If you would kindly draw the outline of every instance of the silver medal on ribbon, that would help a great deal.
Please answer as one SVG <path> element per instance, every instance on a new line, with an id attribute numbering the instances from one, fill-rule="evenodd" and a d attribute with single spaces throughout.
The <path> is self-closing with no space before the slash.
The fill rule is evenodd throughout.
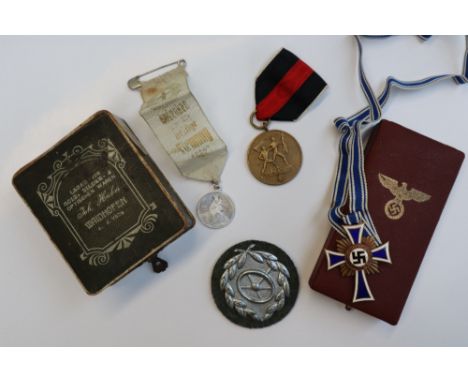
<path id="1" fill-rule="evenodd" d="M 139 89 L 143 102 L 140 113 L 183 175 L 188 178 L 213 183 L 215 190 L 201 197 L 197 207 L 197 215 L 202 224 L 210 228 L 222 228 L 226 226 L 234 219 L 235 207 L 231 198 L 220 190 L 220 178 L 227 159 L 227 146 L 211 125 L 196 99 L 190 91 L 187 80 L 186 63 L 184 59 L 179 61 L 163 66 L 128 80 L 128 87 L 133 90 Z M 177 67 L 147 81 L 142 81 L 141 77 L 173 65 Z"/>

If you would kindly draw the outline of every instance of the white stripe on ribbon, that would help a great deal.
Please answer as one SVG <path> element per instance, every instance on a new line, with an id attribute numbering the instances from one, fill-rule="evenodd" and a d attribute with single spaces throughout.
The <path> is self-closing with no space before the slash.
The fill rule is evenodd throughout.
<path id="1" fill-rule="evenodd" d="M 363 51 L 360 38 L 356 36 L 359 54 L 359 78 L 361 87 L 369 105 L 357 113 L 348 118 L 339 117 L 333 122 L 341 134 L 339 149 L 339 159 L 335 179 L 332 202 L 328 215 L 331 224 L 338 232 L 344 236 L 345 232 L 342 226 L 363 223 L 368 234 L 374 238 L 378 244 L 382 244 L 368 209 L 367 184 L 364 169 L 364 159 L 362 135 L 364 129 L 370 129 L 380 122 L 383 108 L 389 99 L 393 88 L 398 88 L 404 90 L 417 90 L 438 82 L 449 79 L 453 80 L 457 84 L 468 84 L 468 36 L 465 36 L 466 47 L 461 75 L 447 74 L 432 76 L 414 81 L 402 81 L 389 76 L 386 81 L 386 85 L 382 93 L 376 97 L 367 79 L 363 66 Z M 348 200 L 349 211 L 346 215 L 342 210 Z M 418 36 L 423 40 L 427 40 L 431 36 Z M 375 37 L 390 37 L 388 36 L 371 36 Z"/>

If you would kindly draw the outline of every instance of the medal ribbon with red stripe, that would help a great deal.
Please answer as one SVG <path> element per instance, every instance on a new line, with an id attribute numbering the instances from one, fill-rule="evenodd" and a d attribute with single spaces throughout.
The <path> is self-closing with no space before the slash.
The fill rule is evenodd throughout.
<path id="1" fill-rule="evenodd" d="M 256 106 L 255 116 L 257 120 L 262 121 L 276 120 L 279 121 L 295 121 L 322 91 L 326 87 L 326 83 L 313 69 L 288 50 L 282 49 L 274 58 L 262 72 L 257 79 L 255 88 Z"/>

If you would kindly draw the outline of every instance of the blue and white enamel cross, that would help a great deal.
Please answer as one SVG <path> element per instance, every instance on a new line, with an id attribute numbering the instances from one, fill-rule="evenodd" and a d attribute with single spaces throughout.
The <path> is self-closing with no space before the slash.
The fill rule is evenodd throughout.
<path id="1" fill-rule="evenodd" d="M 373 301 L 374 298 L 367 281 L 366 274 L 374 273 L 378 273 L 378 262 L 388 263 L 391 264 L 389 246 L 388 242 L 380 246 L 376 246 L 372 238 L 368 236 L 364 237 L 364 224 L 342 226 L 348 237 L 343 240 L 339 247 L 339 251 L 325 250 L 327 261 L 327 269 L 330 270 L 337 267 L 341 267 L 343 275 L 350 276 L 354 274 L 355 280 L 353 303 L 364 301 Z"/>
<path id="2" fill-rule="evenodd" d="M 392 77 L 387 77 L 385 90 L 377 97 L 374 93 L 366 77 L 363 66 L 362 49 L 360 38 L 356 36 L 359 53 L 359 78 L 361 87 L 369 105 L 349 118 L 338 117 L 334 122 L 336 128 L 341 134 L 339 146 L 339 160 L 335 180 L 332 202 L 329 213 L 330 223 L 343 238 L 337 241 L 337 251 L 325 250 L 329 270 L 339 266 L 343 276 L 355 276 L 354 302 L 375 300 L 367 283 L 366 274 L 379 273 L 379 262 L 391 263 L 388 242 L 383 245 L 372 219 L 368 206 L 368 195 L 367 184 L 364 169 L 364 155 L 362 135 L 364 130 L 372 129 L 382 118 L 382 109 L 389 99 L 393 88 L 405 90 L 416 90 L 446 80 L 453 80 L 457 85 L 468 84 L 468 36 L 465 36 L 466 50 L 461 74 L 445 74 L 432 76 L 413 81 L 402 81 Z M 421 36 L 425 40 L 430 36 Z M 347 205 L 348 213 L 344 212 Z"/>

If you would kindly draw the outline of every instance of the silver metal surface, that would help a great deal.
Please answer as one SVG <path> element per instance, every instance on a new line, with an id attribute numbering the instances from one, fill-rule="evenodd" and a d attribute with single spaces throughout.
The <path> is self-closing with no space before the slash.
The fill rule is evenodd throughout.
<path id="1" fill-rule="evenodd" d="M 247 270 L 240 274 L 237 279 L 237 288 L 240 294 L 249 301 L 260 304 L 267 302 L 273 298 L 275 289 L 275 285 L 273 280 L 269 274 L 263 271 L 255 270 Z"/>
<path id="2" fill-rule="evenodd" d="M 226 194 L 217 190 L 204 195 L 199 201 L 197 205 L 197 215 L 200 222 L 209 228 L 217 229 L 225 227 L 230 224 L 234 217 L 235 213 L 235 206 L 231 198 Z"/>
<path id="3" fill-rule="evenodd" d="M 140 93 L 143 103 L 140 109 L 140 114 L 145 120 L 160 142 L 175 163 L 182 175 L 191 179 L 208 182 L 219 182 L 227 159 L 228 150 L 225 143 L 217 133 L 207 118 L 198 102 L 190 90 L 187 80 L 188 75 L 183 64 L 179 61 L 168 65 L 177 64 L 177 67 L 148 80 L 141 80 L 139 75 L 130 81 L 138 81 Z M 128 86 L 138 86 L 133 83 Z"/>
<path id="4" fill-rule="evenodd" d="M 265 321 L 272 317 L 274 313 L 283 309 L 285 305 L 286 300 L 290 295 L 290 287 L 289 283 L 290 273 L 288 269 L 271 253 L 255 249 L 255 244 L 251 244 L 247 249 L 234 249 L 237 254 L 230 258 L 224 265 L 225 270 L 221 277 L 219 287 L 224 293 L 225 300 L 229 307 L 238 313 L 241 317 L 249 317 L 259 321 Z"/>
<path id="5" fill-rule="evenodd" d="M 163 69 L 174 65 L 185 67 L 186 66 L 186 62 L 184 59 L 180 59 L 180 60 L 164 65 L 146 72 L 142 74 L 136 76 L 130 79 L 127 83 L 128 87 L 132 90 L 136 90 L 140 88 L 142 85 L 140 81 L 141 78 L 147 75 Z"/>

